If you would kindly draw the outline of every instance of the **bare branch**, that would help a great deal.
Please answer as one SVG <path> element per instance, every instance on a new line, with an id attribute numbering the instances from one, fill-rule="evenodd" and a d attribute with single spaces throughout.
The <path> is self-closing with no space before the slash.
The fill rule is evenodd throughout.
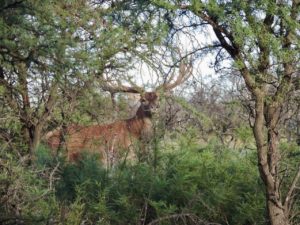
<path id="1" fill-rule="evenodd" d="M 53 189 L 53 184 L 55 180 L 55 179 L 54 177 L 59 168 L 60 164 L 60 162 L 57 163 L 57 164 L 51 172 L 49 178 L 49 191 L 52 191 Z"/>
<path id="2" fill-rule="evenodd" d="M 295 177 L 294 178 L 291 185 L 289 190 L 287 194 L 285 199 L 284 206 L 288 207 L 292 201 L 293 200 L 292 196 L 294 192 L 297 188 L 297 184 L 300 178 L 300 166 L 299 164 L 298 170 Z"/>

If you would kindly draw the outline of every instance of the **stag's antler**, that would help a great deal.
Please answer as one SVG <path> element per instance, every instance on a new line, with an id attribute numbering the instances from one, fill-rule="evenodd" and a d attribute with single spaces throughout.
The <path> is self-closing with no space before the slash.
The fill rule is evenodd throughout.
<path id="1" fill-rule="evenodd" d="M 188 79 L 189 79 L 192 74 L 193 67 L 192 66 L 192 61 L 187 61 L 187 57 L 179 57 L 181 58 L 179 62 L 179 73 L 176 77 L 176 73 L 175 69 L 169 76 L 168 79 L 165 80 L 163 84 L 156 88 L 156 90 L 161 90 L 162 88 L 165 92 L 166 91 L 170 90 L 183 83 Z"/>
<path id="2" fill-rule="evenodd" d="M 107 80 L 108 79 L 102 79 L 101 83 L 100 87 L 101 85 L 102 90 L 110 92 L 111 94 L 120 93 L 118 92 L 129 93 L 142 93 L 146 91 L 141 87 L 132 82 L 130 82 L 131 86 L 124 85 L 119 81 L 115 81 L 115 82 Z"/>
<path id="3" fill-rule="evenodd" d="M 138 86 L 128 86 L 120 84 L 114 85 L 116 84 L 111 84 L 105 83 L 107 84 L 102 84 L 101 87 L 104 91 L 107 91 L 114 94 L 119 92 L 130 93 L 140 93 L 144 92 L 144 89 Z"/>
<path id="4" fill-rule="evenodd" d="M 192 60 L 189 59 L 188 56 L 182 56 L 179 50 L 177 50 L 177 52 L 180 58 L 177 63 L 174 64 L 174 67 L 178 68 L 178 70 L 174 69 L 174 70 L 162 84 L 155 88 L 155 91 L 161 91 L 159 90 L 168 91 L 183 83 L 191 77 L 193 68 L 192 65 Z M 104 78 L 102 78 L 101 87 L 104 91 L 108 91 L 109 92 L 113 95 L 116 93 L 120 92 L 129 93 L 137 93 L 142 94 L 146 92 L 145 89 L 139 86 L 134 83 L 129 81 L 129 82 L 131 86 L 123 85 L 120 81 L 116 80 L 111 80 Z"/>

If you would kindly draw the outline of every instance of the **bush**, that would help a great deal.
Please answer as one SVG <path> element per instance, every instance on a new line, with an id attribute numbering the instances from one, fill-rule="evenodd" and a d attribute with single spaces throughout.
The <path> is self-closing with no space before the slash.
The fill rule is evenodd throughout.
<path id="1" fill-rule="evenodd" d="M 46 224 L 58 217 L 58 203 L 56 200 L 53 190 L 49 186 L 48 174 L 48 169 L 38 170 L 34 167 L 30 168 L 20 165 L 20 162 L 15 159 L 8 154 L 5 155 L 0 162 L 0 224 L 8 225 L 9 224 L 28 224 L 41 225 Z"/>
<path id="2" fill-rule="evenodd" d="M 123 225 L 128 224 L 146 224 L 155 221 L 159 224 L 198 224 L 202 221 L 209 221 L 224 224 L 242 225 L 251 224 L 265 224 L 265 205 L 263 188 L 257 170 L 255 153 L 250 151 L 236 151 L 224 148 L 217 140 L 212 139 L 208 145 L 199 144 L 192 130 L 183 135 L 174 136 L 173 140 L 164 145 L 160 144 L 156 163 L 146 162 L 120 166 L 108 171 L 97 161 L 97 157 L 85 154 L 82 161 L 75 164 L 69 164 L 60 159 L 53 158 L 47 148 L 42 147 L 37 151 L 35 164 L 30 167 L 24 167 L 7 152 L 2 158 L 0 166 L 0 202 L 0 224 L 64 224 L 68 225 L 91 224 Z"/>
<path id="3" fill-rule="evenodd" d="M 192 140 L 188 140 L 183 137 L 181 141 L 172 147 L 168 145 L 161 154 L 158 163 L 155 168 L 149 164 L 143 163 L 116 168 L 112 171 L 106 172 L 94 158 L 88 157 L 79 164 L 68 165 L 63 168 L 62 175 L 57 190 L 57 197 L 62 202 L 67 201 L 70 206 L 67 213 L 68 217 L 67 221 L 71 221 L 75 224 L 84 220 L 88 224 L 146 224 L 158 218 L 166 218 L 159 224 L 175 224 L 172 215 L 194 215 L 206 221 L 234 224 L 264 224 L 265 206 L 263 188 L 257 171 L 255 158 L 253 153 L 241 153 L 228 149 L 221 149 L 219 144 L 212 143 L 207 146 L 200 146 Z M 185 224 L 177 218 L 177 224 Z"/>

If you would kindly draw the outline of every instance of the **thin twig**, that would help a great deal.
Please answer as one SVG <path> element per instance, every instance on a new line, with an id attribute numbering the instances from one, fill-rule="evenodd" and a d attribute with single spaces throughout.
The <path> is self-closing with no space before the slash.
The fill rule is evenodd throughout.
<path id="1" fill-rule="evenodd" d="M 49 178 L 49 189 L 50 191 L 53 190 L 53 186 L 54 178 L 53 178 L 56 172 L 57 172 L 60 165 L 60 162 L 58 162 L 54 169 L 51 171 Z"/>
<path id="2" fill-rule="evenodd" d="M 300 166 L 299 164 L 298 170 L 295 177 L 294 178 L 291 185 L 289 190 L 287 194 L 285 199 L 284 206 L 289 206 L 292 199 L 292 195 L 297 186 L 296 186 L 299 180 L 300 176 Z"/>

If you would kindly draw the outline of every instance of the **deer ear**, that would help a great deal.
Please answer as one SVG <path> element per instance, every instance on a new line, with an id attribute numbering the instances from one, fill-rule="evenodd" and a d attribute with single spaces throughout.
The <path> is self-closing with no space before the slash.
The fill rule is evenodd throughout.
<path id="1" fill-rule="evenodd" d="M 156 92 L 151 92 L 151 100 L 155 100 L 159 97 L 158 96 Z"/>

